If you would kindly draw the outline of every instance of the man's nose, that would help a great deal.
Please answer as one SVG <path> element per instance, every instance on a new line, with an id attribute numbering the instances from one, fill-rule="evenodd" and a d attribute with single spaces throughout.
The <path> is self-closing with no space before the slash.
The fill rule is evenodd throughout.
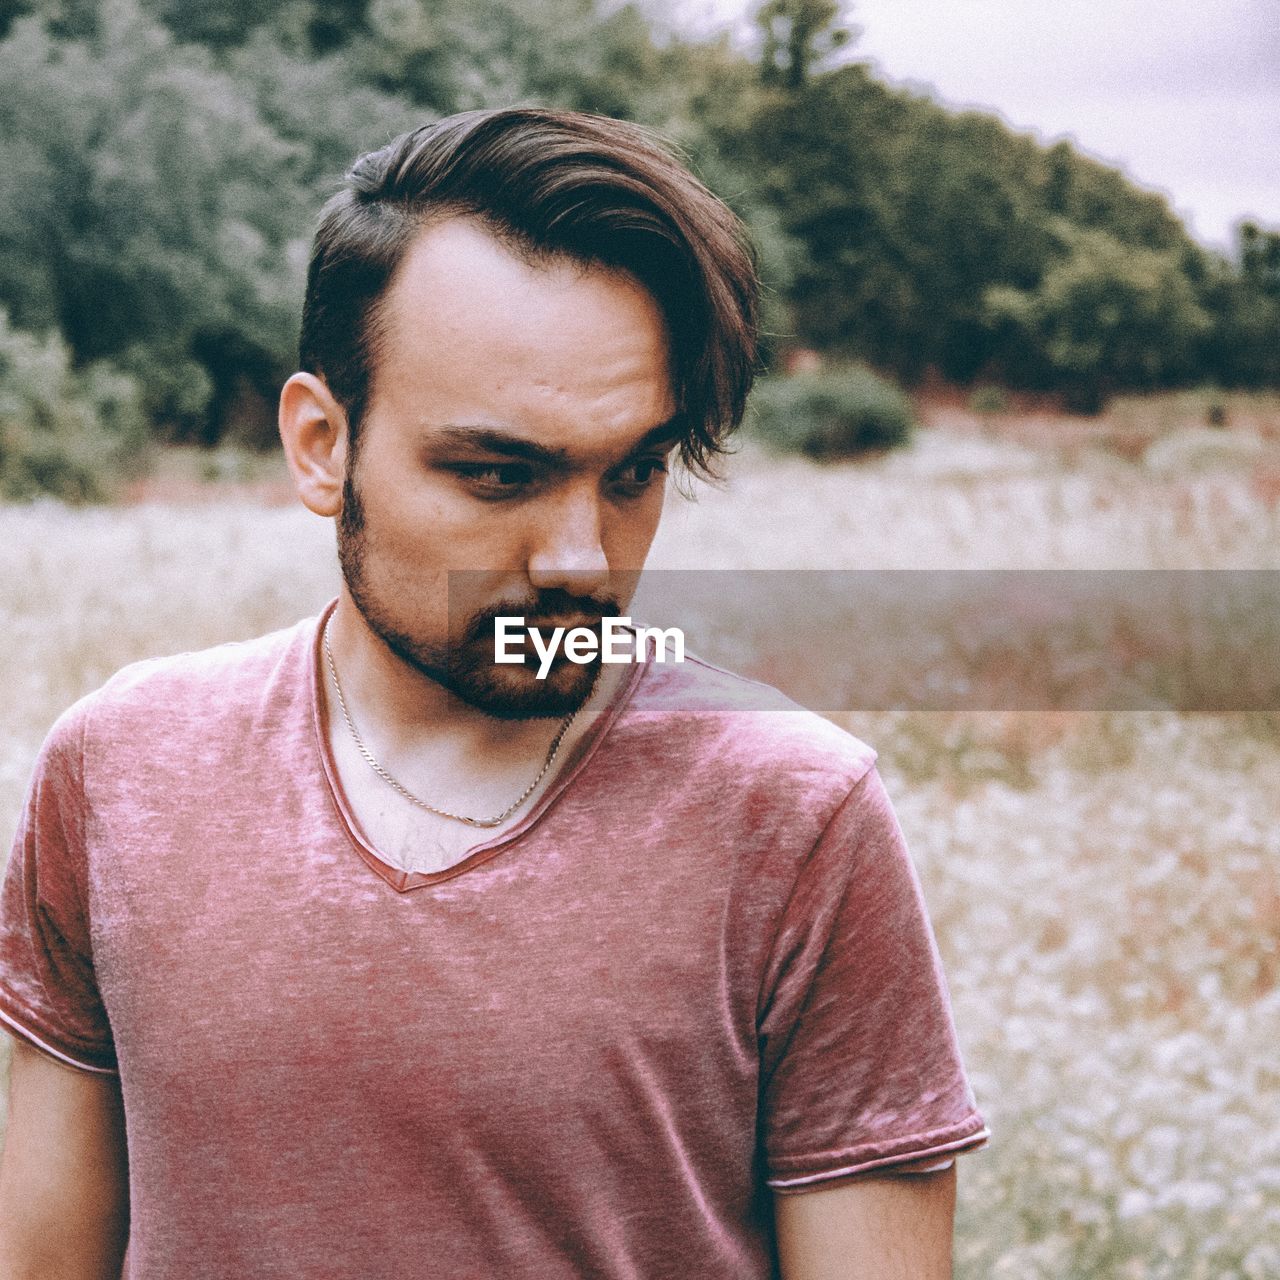
<path id="1" fill-rule="evenodd" d="M 581 491 L 569 495 L 547 515 L 546 524 L 539 529 L 530 553 L 527 568 L 530 585 L 538 590 L 562 589 L 576 596 L 589 596 L 602 593 L 608 588 L 609 566 L 603 546 L 602 515 L 598 493 Z"/>

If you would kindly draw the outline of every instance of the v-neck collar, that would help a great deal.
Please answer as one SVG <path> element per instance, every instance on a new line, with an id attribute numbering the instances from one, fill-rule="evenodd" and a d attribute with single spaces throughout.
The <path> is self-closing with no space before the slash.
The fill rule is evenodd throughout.
<path id="1" fill-rule="evenodd" d="M 577 760 L 557 777 L 516 825 L 500 835 L 473 846 L 457 863 L 437 872 L 408 871 L 393 865 L 366 836 L 356 818 L 343 788 L 325 727 L 323 709 L 321 647 L 324 627 L 339 602 L 335 597 L 320 614 L 308 645 L 307 672 L 315 742 L 328 792 L 341 827 L 360 857 L 379 877 L 400 893 L 441 883 L 465 873 L 497 856 L 523 837 L 547 813 L 594 756 L 611 727 L 629 701 L 648 664 L 639 661 L 590 729 L 584 747 L 580 744 Z"/>

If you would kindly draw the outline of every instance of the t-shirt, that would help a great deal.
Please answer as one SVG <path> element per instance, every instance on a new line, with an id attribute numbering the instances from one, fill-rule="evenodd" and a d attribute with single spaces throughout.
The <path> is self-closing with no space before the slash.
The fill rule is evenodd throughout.
<path id="1" fill-rule="evenodd" d="M 575 761 L 513 828 L 439 873 L 404 872 L 382 860 L 354 824 L 322 726 L 320 616 L 255 640 L 130 666 L 61 716 L 41 752 L 0 896 L 0 1019 L 64 1063 L 120 1076 L 127 1126 L 132 1222 L 126 1275 L 135 1279 L 477 1277 L 740 1280 L 776 1275 L 771 1190 L 795 1191 L 858 1172 L 922 1167 L 984 1144 L 988 1135 L 962 1068 L 944 979 L 915 874 L 869 746 L 770 691 L 698 661 L 637 664 Z"/>

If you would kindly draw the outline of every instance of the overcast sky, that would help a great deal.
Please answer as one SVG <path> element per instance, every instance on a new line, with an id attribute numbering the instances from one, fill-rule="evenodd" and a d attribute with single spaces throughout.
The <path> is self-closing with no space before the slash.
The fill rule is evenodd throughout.
<path id="1" fill-rule="evenodd" d="M 877 63 L 885 79 L 917 86 L 931 85 L 946 103 L 994 109 L 1016 128 L 1033 130 L 1045 139 L 1069 135 L 1086 151 L 1125 170 L 1137 183 L 1164 191 L 1195 234 L 1205 242 L 1227 245 L 1234 224 L 1244 215 L 1280 228 L 1280 0 L 934 0 L 856 0 L 851 17 L 864 29 L 855 56 Z M 754 0 L 675 0 L 693 20 L 729 21 L 755 9 Z"/>

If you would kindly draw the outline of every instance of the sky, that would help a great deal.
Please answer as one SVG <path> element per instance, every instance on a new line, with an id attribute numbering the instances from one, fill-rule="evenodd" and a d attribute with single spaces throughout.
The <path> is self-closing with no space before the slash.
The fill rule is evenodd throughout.
<path id="1" fill-rule="evenodd" d="M 1162 191 L 1201 241 L 1224 248 L 1232 242 L 1234 225 L 1244 216 L 1280 229 L 1280 0 L 941 0 L 856 0 L 849 10 L 862 32 L 852 56 L 875 63 L 883 79 L 932 92 L 947 104 L 993 109 L 1014 127 L 1050 140 L 1069 136 L 1086 152 L 1118 167 L 1143 186 Z M 701 27 L 735 22 L 757 6 L 749 0 L 674 0 L 686 21 Z"/>

